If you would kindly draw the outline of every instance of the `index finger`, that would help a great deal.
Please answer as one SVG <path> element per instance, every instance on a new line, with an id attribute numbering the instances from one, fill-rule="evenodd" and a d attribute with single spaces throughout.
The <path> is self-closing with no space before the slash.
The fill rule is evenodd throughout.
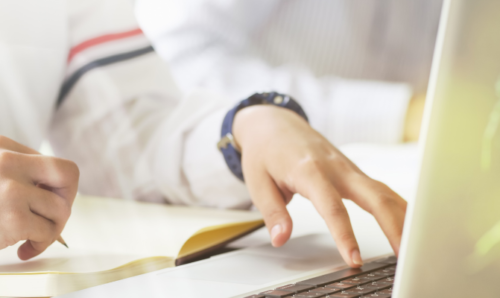
<path id="1" fill-rule="evenodd" d="M 355 237 L 351 224 L 350 219 L 341 197 L 335 188 L 327 178 L 318 171 L 316 174 L 310 175 L 305 187 L 301 190 L 299 188 L 299 193 L 311 200 L 316 209 L 325 221 L 338 247 L 340 254 L 350 267 L 360 267 L 363 263 L 360 253 L 358 244 Z"/>
<path id="2" fill-rule="evenodd" d="M 7 150 L 21 153 L 26 154 L 40 154 L 40 153 L 33 149 L 23 145 L 14 141 L 9 138 L 0 135 L 0 149 L 4 149 Z"/>
<path id="3" fill-rule="evenodd" d="M 0 151 L 0 174 L 30 185 L 34 185 L 53 192 L 62 197 L 68 199 L 73 199 L 76 194 L 78 188 L 79 170 L 75 163 L 64 159 L 46 156 L 30 154 L 24 154 L 12 151 Z"/>
<path id="4" fill-rule="evenodd" d="M 64 159 L 46 156 L 40 156 L 32 155 L 28 157 L 28 163 L 30 159 L 33 165 L 30 170 L 30 176 L 36 184 L 38 186 L 44 189 L 51 191 L 64 198 L 69 199 L 72 201 L 76 195 L 78 188 L 79 174 L 79 170 L 77 166 L 74 162 Z"/>

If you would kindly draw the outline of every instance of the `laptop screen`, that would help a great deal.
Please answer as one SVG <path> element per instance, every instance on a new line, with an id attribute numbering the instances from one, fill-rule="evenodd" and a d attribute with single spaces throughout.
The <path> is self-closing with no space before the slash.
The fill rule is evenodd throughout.
<path id="1" fill-rule="evenodd" d="M 399 283 L 396 297 L 498 297 L 500 288 L 500 173 L 500 0 L 452 0 L 446 2 L 436 51 L 431 85 L 428 96 L 432 99 L 428 111 L 427 136 L 425 141 L 422 168 L 416 203 L 412 208 L 411 225 L 406 229 L 404 258 L 398 273 Z"/>

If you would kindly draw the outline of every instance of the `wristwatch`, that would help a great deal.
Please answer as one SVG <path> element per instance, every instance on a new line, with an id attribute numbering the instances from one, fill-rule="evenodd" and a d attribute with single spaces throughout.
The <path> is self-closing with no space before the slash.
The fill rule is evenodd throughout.
<path id="1" fill-rule="evenodd" d="M 242 181 L 244 180 L 241 163 L 241 150 L 233 137 L 232 130 L 234 118 L 237 112 L 246 107 L 257 105 L 268 104 L 289 109 L 295 112 L 308 121 L 307 115 L 305 113 L 302 108 L 291 96 L 274 92 L 267 92 L 265 93 L 257 93 L 243 100 L 227 113 L 223 121 L 221 132 L 221 138 L 217 145 L 218 148 L 223 155 L 227 165 L 233 174 Z"/>

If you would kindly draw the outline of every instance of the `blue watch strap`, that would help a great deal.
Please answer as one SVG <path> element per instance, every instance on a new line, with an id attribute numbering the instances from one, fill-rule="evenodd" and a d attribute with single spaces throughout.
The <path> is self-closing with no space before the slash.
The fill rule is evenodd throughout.
<path id="1" fill-rule="evenodd" d="M 242 181 L 244 181 L 244 179 L 241 162 L 241 153 L 238 151 L 239 149 L 234 141 L 232 130 L 234 118 L 237 112 L 242 109 L 253 105 L 270 104 L 292 110 L 308 121 L 308 119 L 302 108 L 294 99 L 287 95 L 280 94 L 276 92 L 270 92 L 268 93 L 257 93 L 242 101 L 227 113 L 223 121 L 221 132 L 221 139 L 218 144 L 218 148 L 222 153 L 226 162 L 226 163 L 233 174 Z"/>

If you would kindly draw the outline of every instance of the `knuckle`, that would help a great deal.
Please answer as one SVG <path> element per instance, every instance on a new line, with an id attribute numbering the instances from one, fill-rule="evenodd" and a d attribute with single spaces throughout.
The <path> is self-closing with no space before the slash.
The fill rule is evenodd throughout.
<path id="1" fill-rule="evenodd" d="M 335 217 L 344 216 L 347 212 L 347 211 L 346 207 L 342 204 L 331 204 L 333 205 L 329 206 L 328 210 L 325 210 L 325 215 L 328 216 Z"/>
<path id="2" fill-rule="evenodd" d="M 63 198 L 56 194 L 49 194 L 52 196 L 50 201 L 50 205 L 49 208 L 54 211 L 54 217 L 49 219 L 57 226 L 64 225 L 67 221 L 69 218 L 71 214 L 71 206 L 72 204 L 67 199 Z"/>
<path id="3" fill-rule="evenodd" d="M 376 204 L 377 208 L 381 209 L 385 209 L 395 207 L 399 205 L 397 201 L 394 196 L 392 196 L 384 192 L 383 193 L 379 193 L 376 198 Z"/>
<path id="4" fill-rule="evenodd" d="M 0 150 L 0 170 L 7 170 L 10 168 L 16 157 L 16 154 L 10 151 L 4 150 Z"/>
<path id="5" fill-rule="evenodd" d="M 325 162 L 316 156 L 308 155 L 300 160 L 296 168 L 296 171 L 299 176 L 309 176 L 314 175 L 323 174 L 323 170 L 324 168 Z"/>
<path id="6" fill-rule="evenodd" d="M 11 240 L 15 243 L 26 238 L 25 234 L 26 234 L 27 219 L 25 217 L 22 211 L 12 209 L 6 211 L 3 215 L 4 219 L 4 223 L 7 225 Z"/>
<path id="7" fill-rule="evenodd" d="M 344 232 L 345 233 L 340 233 L 337 237 L 338 241 L 342 243 L 347 243 L 355 241 L 354 235 L 350 233 Z"/>
<path id="8" fill-rule="evenodd" d="M 10 139 L 2 135 L 0 135 L 0 146 L 1 146 L 8 143 L 10 140 Z"/>
<path id="9" fill-rule="evenodd" d="M 317 169 L 321 168 L 322 164 L 323 164 L 321 160 L 318 157 L 309 155 L 302 160 L 302 164 L 305 168 L 310 169 Z"/>
<path id="10" fill-rule="evenodd" d="M 359 173 L 356 167 L 353 167 L 352 163 L 350 163 L 347 159 L 342 156 L 341 156 L 335 155 L 337 156 L 329 157 L 329 164 L 334 168 L 336 172 L 341 173 L 344 175 L 359 175 Z"/>
<path id="11" fill-rule="evenodd" d="M 20 241 L 10 235 L 4 235 L 0 240 L 0 249 L 3 249 L 14 245 L 18 242 Z"/>
<path id="12" fill-rule="evenodd" d="M 69 161 L 69 165 L 70 171 L 69 169 L 70 174 L 73 179 L 73 180 L 77 181 L 79 180 L 80 172 L 79 168 L 75 162 Z"/>
<path id="13" fill-rule="evenodd" d="M 19 184 L 17 181 L 10 179 L 1 179 L 3 180 L 0 185 L 0 200 L 5 202 L 6 201 L 12 201 L 17 195 L 20 189 Z"/>
<path id="14" fill-rule="evenodd" d="M 381 208 L 385 208 L 393 206 L 406 206 L 406 201 L 402 198 L 388 186 L 380 181 L 374 180 L 368 177 L 364 177 L 365 181 L 371 190 L 373 190 L 373 195 L 370 201 L 372 202 L 374 207 Z"/>
<path id="15" fill-rule="evenodd" d="M 272 221 L 274 222 L 281 218 L 285 217 L 284 213 L 282 210 L 276 209 L 270 209 L 272 210 L 268 210 L 265 215 L 267 219 Z"/>
<path id="16" fill-rule="evenodd" d="M 79 180 L 80 172 L 78 167 L 76 163 L 72 161 L 64 159 L 58 159 L 62 162 L 62 167 L 60 167 L 61 171 L 64 171 L 64 176 L 65 178 L 70 180 L 70 181 L 74 182 Z"/>
<path id="17" fill-rule="evenodd" d="M 56 241 L 55 237 L 54 239 L 49 239 L 45 241 L 41 242 L 33 242 L 31 243 L 33 248 L 38 254 L 41 253 L 47 249 L 49 245 Z"/>
<path id="18" fill-rule="evenodd" d="M 3 249 L 7 247 L 15 245 L 16 243 L 20 241 L 19 237 L 15 237 L 17 236 L 9 232 L 10 233 L 2 234 L 0 237 L 0 249 Z"/>
<path id="19" fill-rule="evenodd" d="M 71 215 L 71 207 L 69 203 L 65 200 L 59 200 L 63 203 L 61 203 L 61 207 L 59 209 L 59 213 L 63 224 L 67 222 Z"/>
<path id="20" fill-rule="evenodd" d="M 23 239 L 21 238 L 23 237 L 9 237 L 5 239 L 5 244 L 7 247 L 12 246 L 16 244 Z"/>
<path id="21" fill-rule="evenodd" d="M 46 172 L 51 174 L 51 181 L 56 184 L 62 184 L 73 185 L 77 183 L 79 179 L 80 173 L 78 166 L 72 161 L 56 157 L 40 156 L 43 161 Z"/>
<path id="22" fill-rule="evenodd" d="M 263 210 L 262 214 L 267 225 L 268 224 L 274 224 L 280 222 L 285 222 L 289 220 L 289 216 L 286 210 L 287 209 L 275 208 L 271 208 L 268 210 Z"/>
<path id="23" fill-rule="evenodd" d="M 298 172 L 304 175 L 316 175 L 328 176 L 331 171 L 334 171 L 343 175 L 348 175 L 353 174 L 358 172 L 355 167 L 353 167 L 351 162 L 342 155 L 333 153 L 328 154 L 326 152 L 324 155 L 320 154 L 316 154 L 308 155 L 301 159 L 298 164 L 297 169 Z"/>

